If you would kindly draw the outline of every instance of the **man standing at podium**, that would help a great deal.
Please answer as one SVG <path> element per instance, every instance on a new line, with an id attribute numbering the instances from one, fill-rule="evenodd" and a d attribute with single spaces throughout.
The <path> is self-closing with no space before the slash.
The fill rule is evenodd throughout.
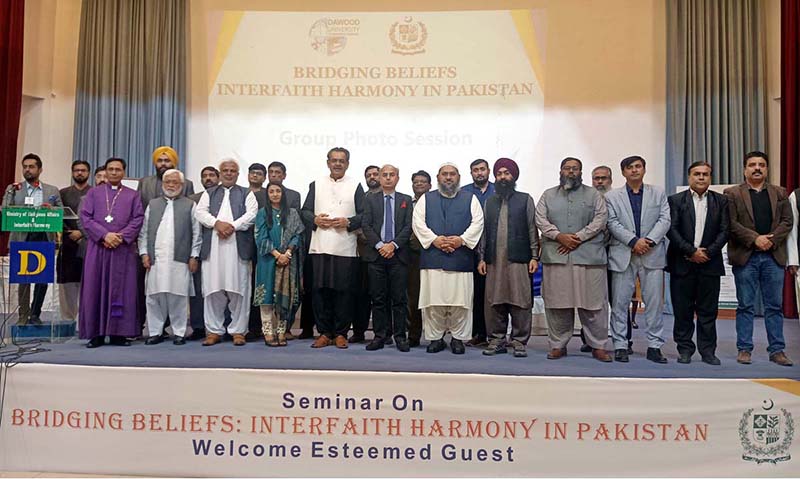
<path id="1" fill-rule="evenodd" d="M 39 178 L 42 171 L 42 162 L 39 156 L 32 153 L 27 153 L 22 160 L 24 182 L 7 185 L 1 206 L 27 206 L 31 207 L 50 206 L 63 206 L 58 189 L 54 186 L 40 182 Z M 19 307 L 18 325 L 33 324 L 41 324 L 40 315 L 48 285 L 44 283 L 37 283 L 34 288 L 33 302 L 30 304 L 30 284 L 18 284 L 18 301 Z M 55 233 L 35 232 L 10 232 L 9 242 L 34 241 L 55 241 Z"/>

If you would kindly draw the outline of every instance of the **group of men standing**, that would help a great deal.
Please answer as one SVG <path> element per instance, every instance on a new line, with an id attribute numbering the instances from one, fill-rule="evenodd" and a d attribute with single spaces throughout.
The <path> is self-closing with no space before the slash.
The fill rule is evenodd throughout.
<path id="1" fill-rule="evenodd" d="M 511 351 L 515 357 L 525 357 L 531 332 L 531 275 L 541 267 L 550 346 L 547 358 L 564 358 L 577 312 L 586 349 L 599 361 L 630 361 L 630 303 L 638 280 L 645 306 L 643 325 L 647 340 L 647 360 L 664 364 L 663 290 L 665 269 L 671 273 L 670 290 L 675 318 L 674 336 L 681 363 L 689 363 L 697 350 L 703 362 L 715 365 L 717 304 L 724 268 L 721 251 L 726 242 L 737 288 L 737 362 L 750 364 L 756 291 L 763 300 L 770 361 L 790 367 L 782 332 L 781 294 L 784 268 L 797 272 L 797 192 L 789 199 L 782 188 L 767 183 L 768 155 L 753 151 L 744 158 L 745 182 L 720 194 L 710 190 L 712 166 L 700 161 L 688 167 L 688 190 L 668 197 L 661 188 L 645 183 L 646 160 L 636 155 L 619 163 L 625 186 L 611 191 L 612 169 L 603 165 L 592 170 L 592 187 L 583 183 L 581 160 L 567 157 L 560 163 L 559 184 L 545 191 L 537 203 L 529 194 L 516 190 L 520 169 L 512 159 L 477 160 L 469 167 L 473 182 L 463 188 L 457 165 L 444 162 L 437 171 L 437 188 L 431 189 L 431 176 L 422 170 L 412 175 L 413 197 L 396 191 L 401 169 L 393 165 L 366 168 L 367 193 L 356 179 L 347 175 L 351 154 L 344 148 L 332 148 L 327 155 L 328 174 L 313 181 L 301 208 L 299 193 L 284 188 L 290 208 L 299 209 L 306 226 L 303 313 L 310 309 L 319 335 L 311 347 L 344 347 L 363 340 L 364 328 L 356 311 L 366 289 L 375 335 L 366 348 L 372 352 L 394 342 L 400 352 L 418 346 L 424 333 L 429 354 L 447 349 L 446 334 L 453 354 L 464 354 L 465 345 L 482 346 L 487 357 Z M 113 157 L 104 164 L 105 181 L 89 189 L 89 164 L 80 160 L 72 164 L 73 185 L 55 194 L 52 187 L 39 182 L 41 159 L 29 154 L 22 159 L 25 181 L 8 187 L 2 204 L 65 205 L 79 212 L 79 221 L 65 221 L 58 263 L 62 316 L 74 319 L 79 295 L 80 335 L 91 349 L 105 344 L 126 345 L 141 332 L 145 310 L 150 344 L 160 343 L 168 320 L 177 345 L 183 344 L 189 324 L 207 347 L 230 335 L 235 346 L 245 345 L 250 325 L 255 251 L 253 224 L 259 208 L 268 207 L 263 182 L 282 185 L 287 168 L 280 163 L 250 165 L 248 188 L 237 185 L 240 164 L 229 158 L 200 172 L 205 192 L 194 194 L 193 184 L 178 169 L 179 157 L 171 147 L 161 147 L 152 152 L 156 174 L 140 180 L 138 192 L 123 185 L 126 161 Z M 20 287 L 20 322 L 38 322 L 45 286 L 35 288 L 33 305 L 28 307 L 27 289 Z M 47 241 L 47 235 L 28 233 L 23 240 Z M 313 326 L 303 319 L 303 337 L 309 337 Z M 609 335 L 615 347 L 613 357 L 604 348 Z"/>

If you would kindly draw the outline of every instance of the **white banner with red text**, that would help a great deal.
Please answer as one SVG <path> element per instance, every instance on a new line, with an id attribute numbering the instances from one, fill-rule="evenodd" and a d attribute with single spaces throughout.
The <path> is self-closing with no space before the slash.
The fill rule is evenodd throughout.
<path id="1" fill-rule="evenodd" d="M 99 367 L 21 364 L 4 371 L 5 388 L 0 429 L 0 470 L 163 476 L 477 477 L 482 476 L 795 476 L 800 470 L 800 441 L 796 437 L 796 420 L 800 418 L 800 383 L 790 380 L 735 380 L 530 377 L 453 374 Z"/>

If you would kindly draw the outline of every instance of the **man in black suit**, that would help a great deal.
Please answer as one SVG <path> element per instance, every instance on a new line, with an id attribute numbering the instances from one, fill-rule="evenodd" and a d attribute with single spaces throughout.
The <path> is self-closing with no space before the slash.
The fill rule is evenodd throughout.
<path id="1" fill-rule="evenodd" d="M 678 363 L 689 364 L 696 349 L 692 340 L 694 331 L 694 316 L 697 315 L 697 346 L 703 362 L 713 365 L 719 365 L 720 361 L 715 355 L 717 339 L 715 322 L 717 318 L 720 287 L 720 277 L 726 275 L 721 251 L 728 238 L 730 220 L 727 197 L 710 190 L 712 166 L 705 162 L 695 162 L 688 169 L 689 190 L 668 197 L 671 217 L 671 226 L 667 236 L 670 240 L 667 257 L 667 269 L 670 273 L 670 288 L 674 317 L 674 330 L 673 335 L 679 354 Z"/>
<path id="2" fill-rule="evenodd" d="M 399 351 L 408 352 L 410 348 L 406 335 L 407 297 L 409 253 L 413 204 L 410 196 L 395 191 L 399 178 L 399 170 L 395 166 L 385 165 L 380 170 L 380 179 L 381 191 L 366 196 L 362 228 L 366 241 L 366 246 L 363 259 L 367 262 L 371 296 L 374 339 L 365 347 L 369 352 L 384 348 L 387 331 L 391 328 L 396 346 Z"/>
<path id="3" fill-rule="evenodd" d="M 287 204 L 289 208 L 297 209 L 299 213 L 301 207 L 301 198 L 300 193 L 294 190 L 287 188 L 283 183 L 286 177 L 286 166 L 282 163 L 278 161 L 273 161 L 267 166 L 268 182 L 271 183 L 276 183 L 282 185 L 284 188 L 287 200 Z"/>

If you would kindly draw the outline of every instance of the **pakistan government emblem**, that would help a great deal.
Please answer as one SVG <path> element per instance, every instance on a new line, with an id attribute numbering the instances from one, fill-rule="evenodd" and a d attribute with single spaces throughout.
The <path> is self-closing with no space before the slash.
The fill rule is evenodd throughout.
<path id="1" fill-rule="evenodd" d="M 425 46 L 428 34 L 425 24 L 420 21 L 414 22 L 412 17 L 408 16 L 400 22 L 394 22 L 390 28 L 389 35 L 392 47 L 392 53 L 404 55 L 413 55 L 425 52 Z"/>
<path id="2" fill-rule="evenodd" d="M 770 400 L 765 400 L 760 411 L 756 411 L 752 408 L 746 410 L 740 420 L 738 432 L 744 452 L 742 459 L 746 461 L 752 461 L 758 464 L 767 462 L 774 464 L 790 460 L 791 456 L 788 451 L 791 445 L 794 433 L 794 422 L 791 414 L 785 409 L 774 410 L 774 402 Z"/>

